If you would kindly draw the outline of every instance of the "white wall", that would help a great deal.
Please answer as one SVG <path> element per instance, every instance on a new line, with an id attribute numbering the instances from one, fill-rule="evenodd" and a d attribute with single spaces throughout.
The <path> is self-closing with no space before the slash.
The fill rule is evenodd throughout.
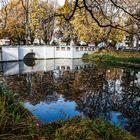
<path id="1" fill-rule="evenodd" d="M 56 52 L 55 50 L 55 58 L 81 58 L 82 57 L 84 53 L 88 53 L 89 54 L 93 53 L 93 50 L 90 48 L 89 50 L 86 46 L 84 47 L 82 46 L 59 46 L 60 50 L 58 52 L 57 48 L 55 48 Z M 61 49 L 65 47 L 65 50 Z M 68 47 L 71 49 L 69 50 L 68 51 Z"/>
<path id="2" fill-rule="evenodd" d="M 18 48 L 4 47 L 2 47 L 2 61 L 13 61 L 18 60 Z"/>
<path id="3" fill-rule="evenodd" d="M 73 47 L 69 46 L 59 46 L 55 47 L 55 58 L 72 58 Z M 59 51 L 58 49 L 59 47 Z"/>
<path id="4" fill-rule="evenodd" d="M 18 47 L 18 52 L 19 50 L 18 54 L 19 52 L 19 60 L 23 60 L 26 54 L 31 53 L 29 52 L 34 52 L 35 53 L 35 57 L 39 59 L 44 58 L 45 58 L 46 54 L 45 56 L 45 48 L 47 48 L 42 46 L 32 47 L 34 46 L 30 47 L 26 47 L 25 46 L 21 47 Z"/>
<path id="5" fill-rule="evenodd" d="M 45 51 L 44 54 L 44 58 L 49 59 L 50 58 L 54 58 L 55 54 L 55 47 L 51 46 L 44 46 Z"/>
<path id="6" fill-rule="evenodd" d="M 19 74 L 20 69 L 19 68 L 19 63 L 17 62 L 7 62 L 2 64 L 3 66 L 3 71 L 4 75 L 12 75 Z"/>
<path id="7" fill-rule="evenodd" d="M 92 49 L 89 50 L 88 48 L 80 46 L 19 46 L 15 47 L 2 47 L 2 61 L 14 61 L 23 60 L 26 54 L 33 52 L 35 53 L 35 58 L 39 59 L 43 59 L 60 58 L 80 58 L 82 57 L 84 53 L 89 53 L 87 54 L 93 53 Z"/>

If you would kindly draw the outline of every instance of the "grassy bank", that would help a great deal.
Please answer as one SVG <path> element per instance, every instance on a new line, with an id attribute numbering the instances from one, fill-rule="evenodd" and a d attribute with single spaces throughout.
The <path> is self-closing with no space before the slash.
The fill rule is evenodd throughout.
<path id="1" fill-rule="evenodd" d="M 138 52 L 133 52 L 117 51 L 99 51 L 95 53 L 90 55 L 86 54 L 83 57 L 84 60 L 95 61 L 109 62 L 114 63 L 118 63 L 131 64 L 129 65 L 133 64 L 138 65 L 140 64 L 140 53 Z"/>
<path id="2" fill-rule="evenodd" d="M 80 117 L 76 117 L 70 120 L 66 121 L 61 121 L 50 123 L 46 125 L 43 124 L 34 118 L 27 110 L 23 108 L 22 104 L 20 101 L 20 97 L 16 94 L 11 91 L 7 90 L 3 85 L 1 86 L 0 87 L 0 139 L 11 140 L 15 139 L 18 140 L 31 140 L 29 139 L 38 140 L 135 140 L 135 137 L 134 137 L 127 132 L 116 127 L 108 122 L 104 121 L 100 119 L 93 120 L 87 119 L 81 119 Z"/>

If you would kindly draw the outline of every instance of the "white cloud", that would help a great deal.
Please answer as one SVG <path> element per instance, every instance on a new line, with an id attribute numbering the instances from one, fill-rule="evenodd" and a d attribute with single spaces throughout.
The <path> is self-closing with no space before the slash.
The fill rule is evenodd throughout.
<path id="1" fill-rule="evenodd" d="M 63 6 L 63 5 L 65 1 L 66 0 L 57 0 L 60 5 Z"/>

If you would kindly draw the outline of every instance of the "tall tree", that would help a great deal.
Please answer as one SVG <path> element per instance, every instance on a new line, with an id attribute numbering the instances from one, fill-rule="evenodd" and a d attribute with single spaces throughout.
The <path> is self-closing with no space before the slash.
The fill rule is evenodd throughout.
<path id="1" fill-rule="evenodd" d="M 127 25 L 123 24 L 121 27 L 118 23 L 119 17 L 123 17 L 122 18 L 124 21 L 129 17 L 133 18 L 133 20 L 140 21 L 140 16 L 137 14 L 135 14 L 136 9 L 139 9 L 140 5 L 140 4 L 139 0 L 135 0 L 134 2 L 131 0 L 99 0 L 101 1 L 93 0 L 75 0 L 71 12 L 68 14 L 67 15 L 63 13 L 57 14 L 54 16 L 61 16 L 67 21 L 71 20 L 74 16 L 76 12 L 77 9 L 84 9 L 89 13 L 92 18 L 98 25 L 99 26 L 103 28 L 107 28 L 109 27 L 126 31 L 127 33 L 128 31 L 126 27 L 125 26 Z M 106 20 L 106 22 L 102 22 L 101 18 L 105 20 Z M 99 17 L 97 13 L 100 13 L 100 15 Z"/>
<path id="2" fill-rule="evenodd" d="M 22 42 L 20 41 L 25 42 L 25 30 L 24 23 L 23 10 L 22 6 L 21 1 L 15 0 L 16 1 L 12 1 L 8 3 L 5 7 L 3 7 L 1 11 L 2 11 L 2 22 L 4 26 L 3 27 L 1 34 L 3 34 L 0 36 L 4 37 L 8 37 L 11 41 L 12 39 L 12 42 L 17 42 L 19 44 Z"/>
<path id="3" fill-rule="evenodd" d="M 76 44 L 77 42 L 77 37 L 76 32 L 72 23 L 70 22 L 72 21 L 66 21 L 63 17 L 59 17 L 58 19 L 58 23 L 57 25 L 59 28 L 59 32 L 61 32 L 62 36 L 62 40 L 64 43 L 65 41 L 67 45 L 70 45 L 70 42 L 73 40 Z M 67 0 L 65 0 L 65 2 L 63 6 L 58 9 L 58 12 L 65 15 L 66 17 L 69 16 L 70 11 L 71 13 L 72 4 Z"/>

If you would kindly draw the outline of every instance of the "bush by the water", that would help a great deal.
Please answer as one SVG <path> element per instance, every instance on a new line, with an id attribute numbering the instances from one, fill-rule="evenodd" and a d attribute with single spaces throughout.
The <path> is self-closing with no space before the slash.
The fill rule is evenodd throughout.
<path id="1" fill-rule="evenodd" d="M 87 58 L 88 57 L 88 53 L 84 53 L 83 56 L 83 58 Z"/>
<path id="2" fill-rule="evenodd" d="M 93 120 L 87 119 L 83 119 L 79 117 L 76 117 L 70 120 L 66 121 L 59 121 L 46 124 L 41 123 L 41 122 L 36 119 L 25 109 L 23 107 L 19 96 L 11 91 L 7 90 L 4 85 L 0 85 L 0 140 L 31 140 L 29 139 L 38 140 L 135 140 L 136 138 L 134 137 L 129 133 L 116 127 L 108 122 L 104 121 L 100 119 Z"/>

